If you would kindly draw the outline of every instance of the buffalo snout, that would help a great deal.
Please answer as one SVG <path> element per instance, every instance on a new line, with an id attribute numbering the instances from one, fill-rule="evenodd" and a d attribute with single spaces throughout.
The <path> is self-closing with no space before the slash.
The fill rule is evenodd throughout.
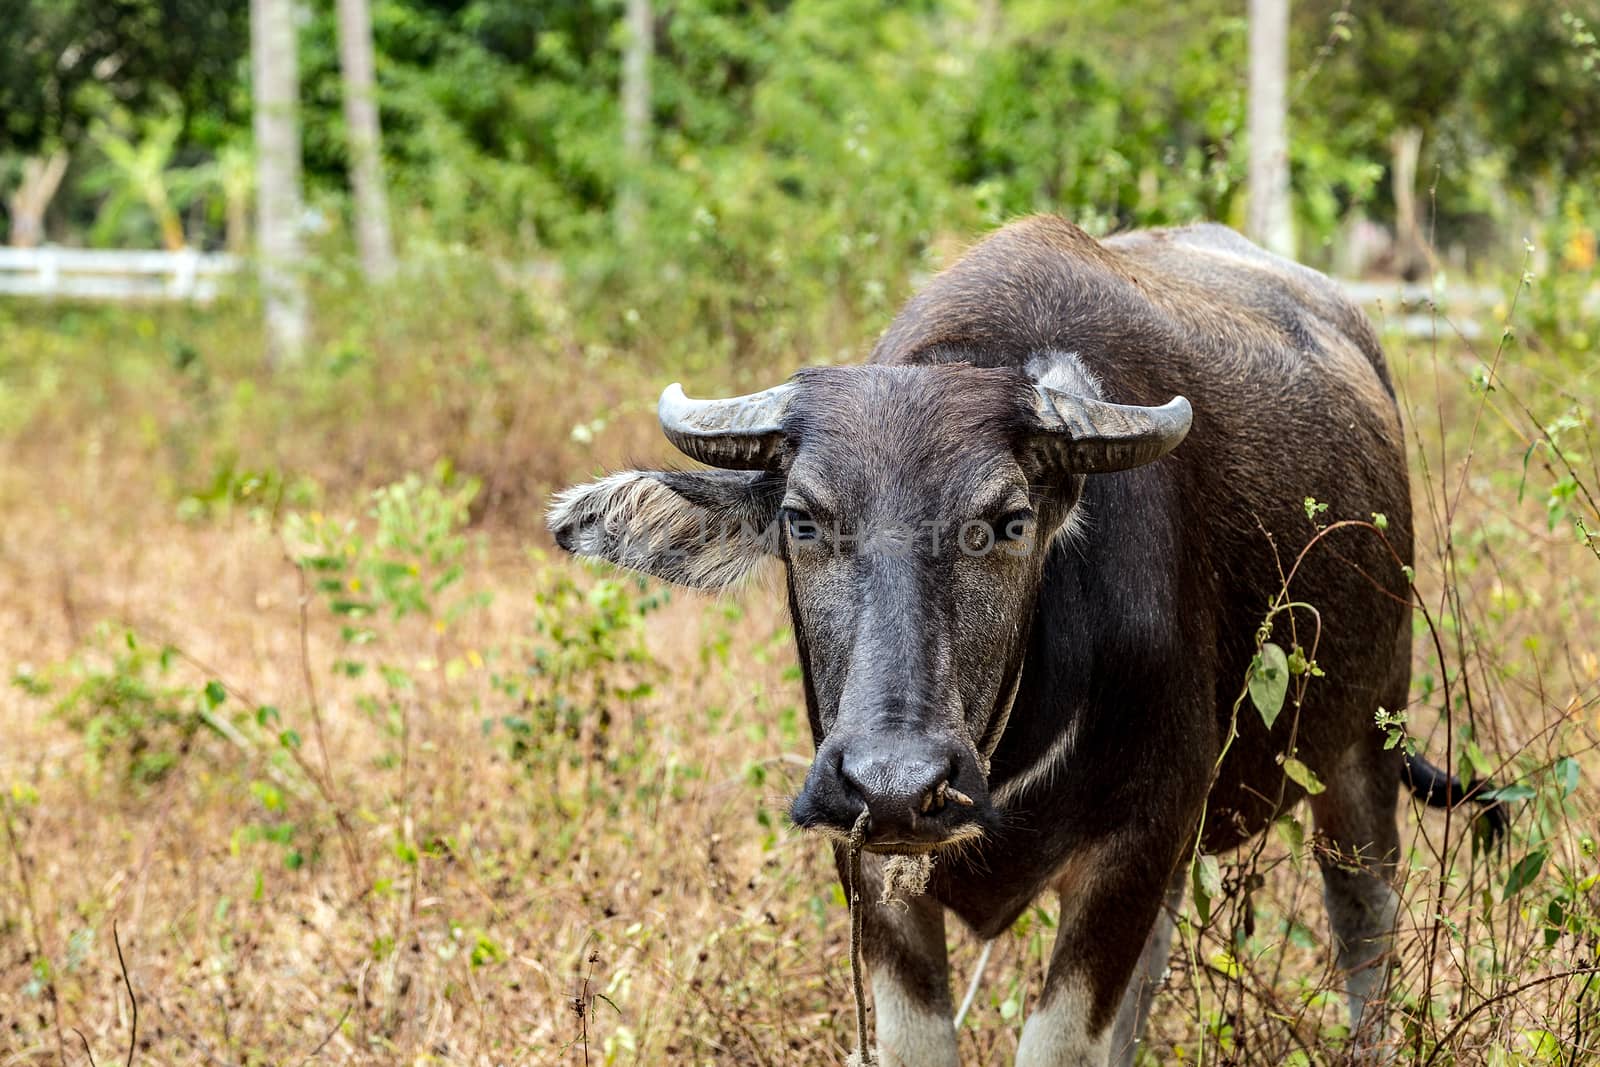
<path id="1" fill-rule="evenodd" d="M 878 731 L 826 739 L 819 749 L 802 790 L 791 807 L 791 817 L 798 827 L 848 835 L 864 807 L 869 815 L 865 844 L 875 851 L 922 851 L 969 837 L 981 829 L 990 813 L 987 790 L 971 747 L 954 738 L 904 731 Z"/>

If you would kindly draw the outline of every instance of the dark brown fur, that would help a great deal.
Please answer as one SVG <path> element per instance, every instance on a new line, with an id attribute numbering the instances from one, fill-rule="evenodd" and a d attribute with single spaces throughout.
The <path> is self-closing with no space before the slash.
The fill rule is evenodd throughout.
<path id="1" fill-rule="evenodd" d="M 1407 584 L 1400 566 L 1412 559 L 1410 503 L 1399 419 L 1379 345 L 1364 316 L 1324 277 L 1261 252 L 1226 229 L 1209 225 L 1125 235 L 1099 243 L 1061 219 L 1033 217 L 988 237 L 912 299 L 879 341 L 871 360 L 888 364 L 961 363 L 1018 368 L 1040 350 L 1074 352 L 1115 403 L 1156 404 L 1182 393 L 1196 410 L 1190 437 L 1175 453 L 1151 467 L 1089 479 L 1084 499 L 1091 531 L 1083 547 L 1058 546 L 1047 567 L 1021 690 L 993 763 L 991 789 L 1028 765 L 1073 715 L 1080 718 L 1077 754 L 1046 789 L 1010 811 L 1011 823 L 968 862 L 939 865 L 933 891 L 985 937 L 1005 929 L 1072 851 L 1098 840 L 1130 834 L 1123 892 L 1104 894 L 1103 913 L 1086 922 L 1079 956 L 1087 973 L 1127 973 L 1169 874 L 1194 827 L 1248 670 L 1264 611 L 1315 531 L 1302 503 L 1309 496 L 1328 506 L 1319 521 L 1386 515 L 1388 545 L 1370 530 L 1340 531 L 1306 555 L 1290 592 L 1321 612 L 1279 616 L 1273 638 L 1287 648 L 1294 630 L 1328 675 L 1311 683 L 1297 723 L 1297 756 L 1324 775 L 1356 749 L 1394 797 L 1400 764 L 1372 723 L 1377 706 L 1404 707 L 1409 683 Z M 1210 791 L 1204 839 L 1211 850 L 1237 846 L 1303 794 L 1280 770 L 1297 713 L 1289 706 L 1270 737 L 1247 700 L 1239 711 L 1239 733 Z M 1112 1012 L 1118 990 L 1109 982 L 1097 994 L 1097 1011 Z M 1126 924 L 1129 937 L 1106 936 Z"/>
<path id="2" fill-rule="evenodd" d="M 879 840 L 886 849 L 941 845 L 928 894 L 984 937 L 994 937 L 1052 885 L 1067 899 L 1042 1005 L 1021 1043 L 1027 1067 L 1063 1057 L 1103 1057 L 1113 1017 L 1118 1041 L 1130 1041 L 1129 978 L 1164 961 L 1165 944 L 1151 932 L 1191 846 L 1221 851 L 1242 844 L 1303 795 L 1281 764 L 1298 757 L 1328 786 L 1311 807 L 1335 854 L 1371 861 L 1368 870 L 1327 869 L 1327 893 L 1342 967 L 1360 970 L 1387 950 L 1401 757 L 1372 722 L 1377 708 L 1404 708 L 1409 688 L 1411 510 L 1400 421 L 1383 355 L 1369 323 L 1330 281 L 1213 225 L 1094 238 L 1057 217 L 1021 220 L 986 238 L 916 295 L 882 336 L 867 366 L 810 371 L 796 377 L 766 469 L 627 473 L 569 492 L 550 513 L 561 545 L 689 584 L 710 585 L 755 564 L 737 552 L 707 559 L 703 545 L 640 546 L 639 531 L 778 525 L 805 691 L 818 756 L 795 808 L 796 822 L 843 836 L 860 811 L 931 768 L 976 802 L 909 818 L 911 837 Z M 922 1061 L 954 1062 L 941 910 L 919 897 L 909 911 L 873 906 L 866 915 L 866 955 L 897 1015 L 888 1030 Z M 1147 408 L 1183 395 L 1194 408 L 1189 435 L 1165 458 L 1111 474 L 1052 468 L 1033 408 L 1036 387 Z M 1011 560 L 924 549 L 906 555 L 860 546 L 829 551 L 781 526 L 779 508 L 857 527 L 919 528 L 1012 511 L 1019 493 L 1041 530 L 1074 529 Z M 1273 619 L 1272 641 L 1303 646 L 1324 670 L 1269 731 L 1243 693 L 1262 620 L 1292 571 L 1289 598 L 1308 605 Z M 1318 525 L 1377 514 L 1387 528 L 1346 527 L 1319 538 Z M 1355 1012 L 1382 987 L 1351 984 Z M 1308 519 L 1307 497 L 1325 507 Z"/>

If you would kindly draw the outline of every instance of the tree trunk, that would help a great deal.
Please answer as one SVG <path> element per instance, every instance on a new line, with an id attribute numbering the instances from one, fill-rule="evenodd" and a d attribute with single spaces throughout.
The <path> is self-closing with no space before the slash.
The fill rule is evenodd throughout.
<path id="1" fill-rule="evenodd" d="M 1390 136 L 1392 159 L 1392 185 L 1396 211 L 1396 269 L 1406 280 L 1415 280 L 1429 273 L 1434 260 L 1432 251 L 1422 231 L 1415 193 L 1416 178 L 1423 136 L 1422 130 L 1415 127 L 1401 127 Z"/>
<path id="2" fill-rule="evenodd" d="M 230 254 L 243 255 L 248 251 L 249 235 L 248 208 L 245 197 L 225 194 L 225 247 Z"/>
<path id="3" fill-rule="evenodd" d="M 980 0 L 978 5 L 974 30 L 976 42 L 980 47 L 987 47 L 997 39 L 1002 22 L 1002 14 L 999 0 Z"/>
<path id="4" fill-rule="evenodd" d="M 650 59 L 653 48 L 653 19 L 650 0 L 626 0 L 627 41 L 625 45 L 621 93 L 622 101 L 624 170 L 619 184 L 616 221 L 619 237 L 626 242 L 636 237 L 641 209 L 641 176 L 647 162 L 650 125 Z"/>
<path id="5" fill-rule="evenodd" d="M 1289 0 L 1250 0 L 1249 5 L 1248 156 L 1248 236 L 1270 251 L 1289 258 L 1294 257 L 1294 236 L 1289 196 L 1290 188 L 1286 130 L 1288 63 Z"/>
<path id="6" fill-rule="evenodd" d="M 24 160 L 21 184 L 7 200 L 10 217 L 10 244 L 17 247 L 35 247 L 42 242 L 44 235 L 44 219 L 48 207 L 59 187 L 67 166 L 69 157 L 64 150 L 57 149 L 47 158 L 29 157 Z"/>
<path id="7" fill-rule="evenodd" d="M 171 252 L 180 251 L 188 246 L 181 218 L 173 206 L 164 184 L 154 184 L 145 190 L 146 205 L 158 222 L 164 249 Z"/>
<path id="8" fill-rule="evenodd" d="M 303 356 L 307 331 L 307 301 L 301 267 L 301 148 L 297 109 L 298 84 L 293 0 L 250 0 L 254 135 L 256 144 L 259 252 L 269 365 L 279 367 L 295 363 Z"/>
<path id="9" fill-rule="evenodd" d="M 369 282 L 383 282 L 394 276 L 395 258 L 389 222 L 387 198 L 382 164 L 380 123 L 375 91 L 374 54 L 368 0 L 337 0 L 339 47 L 343 81 L 343 108 L 347 131 L 351 181 L 354 193 L 356 234 L 363 270 Z"/>

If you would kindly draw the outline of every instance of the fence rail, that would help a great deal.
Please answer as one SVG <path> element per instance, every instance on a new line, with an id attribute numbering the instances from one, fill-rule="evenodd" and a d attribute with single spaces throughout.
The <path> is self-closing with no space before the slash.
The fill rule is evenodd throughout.
<path id="1" fill-rule="evenodd" d="M 239 256 L 183 250 L 178 252 L 92 250 L 47 246 L 32 248 L 0 247 L 0 294 L 92 300 L 182 300 L 209 301 L 217 297 L 224 279 L 242 269 Z"/>
<path id="2" fill-rule="evenodd" d="M 177 252 L 91 250 L 47 246 L 34 248 L 0 247 L 0 294 L 92 300 L 181 300 L 210 301 L 217 296 L 225 278 L 238 272 L 244 263 L 238 256 L 182 250 Z M 1482 333 L 1472 314 L 1494 306 L 1505 295 L 1489 287 L 1451 286 L 1439 292 L 1424 284 L 1339 279 L 1341 285 L 1354 301 L 1381 312 L 1375 317 L 1381 326 L 1412 336 L 1449 333 L 1453 327 L 1435 320 L 1432 308 L 1450 313 L 1454 328 L 1470 338 Z"/>
<path id="3" fill-rule="evenodd" d="M 1485 333 L 1477 318 L 1507 299 L 1509 293 L 1490 286 L 1452 285 L 1439 289 L 1423 283 L 1336 279 L 1351 299 L 1367 308 L 1374 321 L 1384 330 L 1397 332 L 1410 338 L 1451 337 L 1458 333 L 1467 340 L 1475 340 Z"/>

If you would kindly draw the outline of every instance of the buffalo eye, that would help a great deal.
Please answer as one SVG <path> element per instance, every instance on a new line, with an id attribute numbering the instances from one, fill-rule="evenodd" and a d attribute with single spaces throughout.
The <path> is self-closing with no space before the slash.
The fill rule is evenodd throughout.
<path id="1" fill-rule="evenodd" d="M 991 524 L 995 542 L 1014 542 L 1022 540 L 1030 533 L 1035 516 L 1031 509 L 1018 509 L 1006 513 L 993 520 Z"/>
<path id="2" fill-rule="evenodd" d="M 820 527 L 808 512 L 792 508 L 783 508 L 782 515 L 784 526 L 790 537 L 797 542 L 813 542 L 820 539 Z"/>

